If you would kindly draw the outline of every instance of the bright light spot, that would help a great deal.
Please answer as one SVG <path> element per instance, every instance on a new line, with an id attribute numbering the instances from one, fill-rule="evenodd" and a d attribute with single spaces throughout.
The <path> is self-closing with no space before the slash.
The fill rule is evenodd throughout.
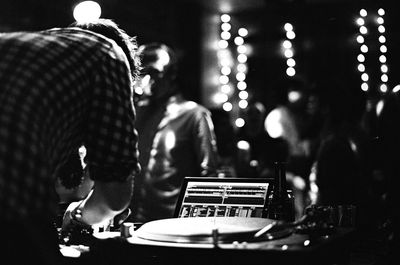
<path id="1" fill-rule="evenodd" d="M 282 245 L 281 249 L 283 250 L 287 250 L 288 249 L 288 245 L 284 244 L 286 245 Z"/>
<path id="2" fill-rule="evenodd" d="M 361 85 L 361 89 L 366 92 L 367 90 L 368 92 L 369 87 L 367 83 L 362 83 Z"/>
<path id="3" fill-rule="evenodd" d="M 239 126 L 239 128 L 244 126 L 245 124 L 245 122 L 243 118 L 238 118 L 237 120 L 236 118 L 235 124 L 238 128 Z"/>
<path id="4" fill-rule="evenodd" d="M 246 91 L 240 91 L 238 95 L 240 99 L 246 100 L 248 97 L 248 92 Z"/>
<path id="5" fill-rule="evenodd" d="M 359 13 L 362 17 L 366 17 L 367 15 L 367 11 L 365 9 L 361 9 Z"/>
<path id="6" fill-rule="evenodd" d="M 380 51 L 383 53 L 386 53 L 387 51 L 387 47 L 385 45 L 381 45 L 380 47 Z"/>
<path id="7" fill-rule="evenodd" d="M 297 101 L 301 98 L 301 93 L 298 91 L 290 91 L 288 94 L 288 101 L 292 103 L 296 102 Z"/>
<path id="8" fill-rule="evenodd" d="M 382 17 L 378 17 L 377 20 L 378 25 L 379 24 L 383 24 L 384 23 L 384 19 Z"/>
<path id="9" fill-rule="evenodd" d="M 240 100 L 238 104 L 238 106 L 242 109 L 243 109 L 247 108 L 248 104 L 247 100 Z"/>
<path id="10" fill-rule="evenodd" d="M 287 58 L 287 65 L 290 67 L 294 67 L 296 64 L 295 60 L 293 58 L 289 58 L 288 60 Z"/>
<path id="11" fill-rule="evenodd" d="M 223 66 L 221 69 L 221 73 L 224 75 L 229 75 L 231 72 L 231 68 L 228 66 Z"/>
<path id="12" fill-rule="evenodd" d="M 248 150 L 250 149 L 250 145 L 249 142 L 248 142 L 244 140 L 241 140 L 237 142 L 237 145 L 238 149 L 244 150 Z"/>
<path id="13" fill-rule="evenodd" d="M 247 49 L 246 46 L 243 45 L 239 45 L 237 48 L 238 53 L 246 53 Z"/>
<path id="14" fill-rule="evenodd" d="M 239 90 L 244 90 L 248 87 L 247 86 L 246 82 L 238 82 L 237 87 Z"/>
<path id="15" fill-rule="evenodd" d="M 218 45 L 218 47 L 222 49 L 226 49 L 228 46 L 228 42 L 225 40 L 219 40 Z"/>
<path id="16" fill-rule="evenodd" d="M 246 78 L 246 77 L 245 73 L 241 72 L 238 72 L 236 75 L 236 80 L 240 82 L 245 80 Z"/>
<path id="17" fill-rule="evenodd" d="M 223 107 L 222 105 L 223 110 L 228 112 L 232 110 L 233 108 L 232 104 L 230 102 L 227 102 L 223 103 Z"/>
<path id="18" fill-rule="evenodd" d="M 304 246 L 308 246 L 310 244 L 310 240 L 305 240 L 303 244 Z"/>
<path id="19" fill-rule="evenodd" d="M 221 34 L 221 39 L 226 40 L 230 39 L 231 35 L 228 31 L 223 31 Z"/>
<path id="20" fill-rule="evenodd" d="M 96 2 L 92 1 L 85 1 L 78 3 L 74 8 L 73 12 L 73 16 L 77 22 L 87 22 L 95 20 L 100 18 L 101 14 L 101 9 L 100 5 Z"/>
<path id="21" fill-rule="evenodd" d="M 381 77 L 381 81 L 386 83 L 388 80 L 388 75 L 386 74 L 382 74 Z"/>
<path id="22" fill-rule="evenodd" d="M 174 131 L 169 131 L 166 133 L 165 140 L 165 146 L 166 150 L 170 150 L 173 149 L 176 144 L 176 137 Z"/>
<path id="23" fill-rule="evenodd" d="M 289 31 L 286 33 L 286 37 L 291 40 L 295 38 L 296 36 L 296 35 L 293 31 Z"/>
<path id="24" fill-rule="evenodd" d="M 284 40 L 286 41 L 283 41 L 282 45 L 285 49 L 289 49 L 292 48 L 292 42 L 288 40 Z"/>
<path id="25" fill-rule="evenodd" d="M 286 31 L 293 31 L 293 25 L 290 23 L 285 23 L 284 28 Z"/>
<path id="26" fill-rule="evenodd" d="M 368 52 L 368 46 L 364 44 L 360 47 L 361 52 L 366 53 Z"/>
<path id="27" fill-rule="evenodd" d="M 384 93 L 386 93 L 388 89 L 387 85 L 385 84 L 381 84 L 380 87 L 380 91 Z"/>
<path id="28" fill-rule="evenodd" d="M 379 40 L 380 43 L 385 43 L 386 41 L 386 40 L 385 36 L 381 35 L 378 40 Z"/>
<path id="29" fill-rule="evenodd" d="M 217 104 L 221 104 L 228 101 L 228 95 L 227 95 L 223 93 L 215 93 L 213 97 L 213 101 Z"/>
<path id="30" fill-rule="evenodd" d="M 386 63 L 386 56 L 384 55 L 380 55 L 379 60 L 381 63 Z"/>
<path id="31" fill-rule="evenodd" d="M 364 64 L 359 64 L 358 67 L 358 71 L 360 72 L 364 72 L 365 71 L 365 67 Z"/>
<path id="32" fill-rule="evenodd" d="M 376 105 L 376 112 L 377 116 L 381 116 L 380 115 L 383 109 L 384 105 L 384 101 L 382 100 L 380 100 Z"/>
<path id="33" fill-rule="evenodd" d="M 245 28 L 239 28 L 238 33 L 239 36 L 244 37 L 248 35 L 248 30 Z"/>
<path id="34" fill-rule="evenodd" d="M 219 78 L 219 82 L 222 84 L 226 84 L 229 83 L 229 77 L 225 75 L 221 75 Z"/>
<path id="35" fill-rule="evenodd" d="M 360 35 L 358 35 L 356 39 L 358 43 L 361 43 L 359 44 L 364 43 L 364 37 Z"/>
<path id="36" fill-rule="evenodd" d="M 221 92 L 222 92 L 226 94 L 230 94 L 232 92 L 232 88 L 227 84 L 225 84 L 221 86 Z"/>
<path id="37" fill-rule="evenodd" d="M 241 63 L 245 63 L 247 60 L 247 56 L 244 54 L 239 54 L 237 58 L 238 62 Z"/>
<path id="38" fill-rule="evenodd" d="M 385 12 L 383 8 L 381 8 L 378 10 L 378 14 L 381 16 L 384 16 L 385 14 Z"/>
<path id="39" fill-rule="evenodd" d="M 367 73 L 363 73 L 361 76 L 361 79 L 365 82 L 367 82 L 369 79 L 369 75 Z"/>
<path id="40" fill-rule="evenodd" d="M 385 65 L 381 65 L 381 72 L 383 73 L 387 73 L 388 69 L 387 65 L 383 64 Z"/>
<path id="41" fill-rule="evenodd" d="M 229 31 L 231 28 L 231 24 L 229 23 L 225 23 L 227 22 L 221 24 L 221 29 L 224 31 Z"/>
<path id="42" fill-rule="evenodd" d="M 290 58 L 293 57 L 293 53 L 294 54 L 292 49 L 287 49 L 284 51 L 284 55 L 286 58 Z"/>
<path id="43" fill-rule="evenodd" d="M 246 72 L 247 71 L 247 67 L 246 64 L 241 64 L 243 63 L 237 65 L 237 71 L 240 72 Z"/>
<path id="44" fill-rule="evenodd" d="M 270 136 L 270 137 L 275 138 L 281 137 L 283 134 L 283 128 L 281 122 L 281 113 L 277 110 L 272 110 L 267 116 L 265 120 L 264 126 L 267 132 Z"/>
<path id="45" fill-rule="evenodd" d="M 380 33 L 384 33 L 385 31 L 385 27 L 382 25 L 381 24 L 378 28 L 378 30 Z"/>
<path id="46" fill-rule="evenodd" d="M 357 60 L 360 62 L 364 62 L 365 60 L 365 56 L 363 54 L 359 54 L 357 57 Z"/>
<path id="47" fill-rule="evenodd" d="M 365 26 L 361 26 L 359 29 L 360 33 L 363 34 L 367 34 L 368 31 L 366 27 Z"/>
<path id="48" fill-rule="evenodd" d="M 395 93 L 399 92 L 400 90 L 400 85 L 397 85 L 393 88 L 392 92 Z"/>
<path id="49" fill-rule="evenodd" d="M 220 18 L 222 22 L 225 22 L 226 23 L 230 21 L 231 17 L 227 14 L 222 14 Z"/>
<path id="50" fill-rule="evenodd" d="M 356 21 L 356 23 L 360 26 L 364 25 L 365 23 L 364 19 L 362 18 L 358 18 Z"/>
<path id="51" fill-rule="evenodd" d="M 234 43 L 237 45 L 243 45 L 244 43 L 244 39 L 242 37 L 238 36 L 236 38 L 235 36 Z"/>
<path id="52" fill-rule="evenodd" d="M 288 67 L 286 71 L 286 74 L 289 76 L 294 76 L 296 73 L 295 69 L 292 67 Z"/>

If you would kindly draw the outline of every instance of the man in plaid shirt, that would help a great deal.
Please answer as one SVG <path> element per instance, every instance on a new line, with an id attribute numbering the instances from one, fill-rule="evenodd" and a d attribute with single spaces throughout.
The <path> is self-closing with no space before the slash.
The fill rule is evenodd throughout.
<path id="1" fill-rule="evenodd" d="M 136 57 L 136 41 L 131 38 L 111 20 L 101 19 L 93 23 L 74 27 L 52 29 L 39 32 L 17 32 L 0 34 L 0 222 L 2 230 L 2 241 L 7 242 L 5 247 L 0 250 L 2 257 L 10 258 L 11 264 L 18 264 L 24 260 L 31 262 L 39 261 L 43 264 L 58 264 L 64 261 L 59 249 L 57 232 L 53 224 L 56 213 L 58 200 L 54 186 L 55 180 L 62 167 L 82 144 L 87 148 L 86 163 L 94 186 L 88 196 L 81 201 L 72 203 L 65 214 L 63 226 L 66 230 L 71 224 L 94 225 L 111 219 L 125 210 L 128 206 L 132 195 L 134 175 L 140 170 L 137 148 L 137 134 L 134 127 L 135 115 L 132 98 L 132 83 L 136 77 L 139 69 L 139 62 Z"/>

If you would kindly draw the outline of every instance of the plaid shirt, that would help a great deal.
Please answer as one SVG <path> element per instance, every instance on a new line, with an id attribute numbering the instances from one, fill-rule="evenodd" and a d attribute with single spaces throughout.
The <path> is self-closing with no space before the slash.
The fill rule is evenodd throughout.
<path id="1" fill-rule="evenodd" d="M 107 181 L 122 181 L 129 175 L 139 170 L 137 146 L 137 134 L 134 128 L 135 111 L 132 102 L 131 80 L 127 60 L 120 47 L 110 40 L 91 32 L 75 28 L 49 30 L 40 32 L 21 32 L 0 34 L 0 215 L 0 219 L 11 219 L 38 216 L 55 216 L 58 201 L 54 189 L 55 173 L 73 152 L 78 152 L 79 145 L 84 144 L 87 150 L 86 162 L 91 174 L 92 179 Z"/>

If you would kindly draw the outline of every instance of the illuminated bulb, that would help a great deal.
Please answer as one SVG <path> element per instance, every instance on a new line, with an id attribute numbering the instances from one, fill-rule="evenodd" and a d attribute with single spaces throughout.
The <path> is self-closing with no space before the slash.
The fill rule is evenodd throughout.
<path id="1" fill-rule="evenodd" d="M 286 37 L 289 39 L 293 39 L 297 36 L 296 35 L 293 31 L 289 31 L 286 33 Z"/>
<path id="2" fill-rule="evenodd" d="M 221 75 L 219 78 L 219 80 L 221 84 L 225 84 L 229 83 L 229 77 L 225 75 Z"/>
<path id="3" fill-rule="evenodd" d="M 388 69 L 387 65 L 383 64 L 385 65 L 381 65 L 381 72 L 383 73 L 387 73 Z"/>
<path id="4" fill-rule="evenodd" d="M 293 55 L 293 50 L 291 49 L 287 49 L 284 51 L 284 55 L 286 58 L 290 58 L 293 57 L 294 53 Z"/>
<path id="5" fill-rule="evenodd" d="M 286 74 L 289 76 L 294 76 L 296 73 L 295 69 L 292 67 L 288 67 L 286 71 Z"/>
<path id="6" fill-rule="evenodd" d="M 229 85 L 225 84 L 226 85 L 222 85 L 221 88 L 221 92 L 225 93 L 226 94 L 230 94 L 232 91 L 232 89 Z"/>
<path id="7" fill-rule="evenodd" d="M 231 28 L 231 24 L 226 22 L 221 24 L 221 29 L 224 31 L 229 31 Z"/>
<path id="8" fill-rule="evenodd" d="M 385 27 L 382 25 L 381 24 L 378 28 L 378 30 L 380 33 L 384 33 L 385 31 Z"/>
<path id="9" fill-rule="evenodd" d="M 237 65 L 237 71 L 240 72 L 246 72 L 247 71 L 247 67 L 246 64 L 241 63 Z"/>
<path id="10" fill-rule="evenodd" d="M 293 31 L 293 25 L 290 23 L 285 23 L 284 28 L 287 32 L 292 31 Z"/>
<path id="11" fill-rule="evenodd" d="M 295 60 L 293 58 L 289 58 L 288 60 L 287 58 L 287 65 L 290 67 L 294 67 L 296 64 Z"/>
<path id="12" fill-rule="evenodd" d="M 379 40 L 380 43 L 385 43 L 386 41 L 386 40 L 385 36 L 381 35 L 378 40 Z"/>
<path id="13" fill-rule="evenodd" d="M 281 122 L 282 116 L 279 110 L 275 109 L 274 108 L 267 116 L 264 123 L 265 130 L 266 130 L 270 137 L 275 138 L 281 137 L 284 133 L 283 127 Z"/>
<path id="14" fill-rule="evenodd" d="M 242 37 L 238 36 L 236 38 L 235 36 L 234 43 L 237 45 L 243 45 L 244 41 L 244 39 Z"/>
<path id="15" fill-rule="evenodd" d="M 384 16 L 385 14 L 385 12 L 383 8 L 381 8 L 378 10 L 378 14 L 381 16 Z"/>
<path id="16" fill-rule="evenodd" d="M 213 101 L 218 104 L 221 104 L 228 101 L 229 98 L 228 95 L 227 95 L 223 93 L 215 93 L 213 97 Z"/>
<path id="17" fill-rule="evenodd" d="M 292 44 L 291 41 L 287 40 L 285 40 L 282 45 L 285 49 L 289 49 L 292 48 Z"/>
<path id="18" fill-rule="evenodd" d="M 240 91 L 239 94 L 239 98 L 245 100 L 248 98 L 248 92 L 246 91 Z"/>
<path id="19" fill-rule="evenodd" d="M 358 67 L 358 71 L 360 72 L 364 72 L 365 70 L 365 66 L 363 64 L 359 64 Z"/>
<path id="20" fill-rule="evenodd" d="M 74 8 L 73 12 L 73 16 L 77 22 L 89 22 L 97 19 L 100 18 L 101 14 L 101 9 L 100 5 L 96 2 L 92 1 L 85 1 L 78 3 Z"/>
<path id="21" fill-rule="evenodd" d="M 244 99 L 240 100 L 238 104 L 239 108 L 243 109 L 247 108 L 248 104 L 248 101 L 246 100 L 242 100 Z"/>
<path id="22" fill-rule="evenodd" d="M 248 35 L 248 30 L 245 28 L 240 28 L 238 31 L 239 36 L 244 37 Z"/>
<path id="23" fill-rule="evenodd" d="M 360 62 L 364 62 L 365 60 L 365 56 L 363 54 L 359 54 L 357 57 L 357 60 Z"/>
<path id="24" fill-rule="evenodd" d="M 230 21 L 231 19 L 231 17 L 227 14 L 222 14 L 220 18 L 222 22 L 225 22 L 226 23 Z"/>
<path id="25" fill-rule="evenodd" d="M 357 42 L 361 44 L 362 43 L 364 43 L 364 37 L 360 35 L 358 35 L 356 41 L 357 39 Z"/>
<path id="26" fill-rule="evenodd" d="M 368 46 L 364 44 L 360 47 L 361 52 L 366 53 L 368 52 Z"/>
<path id="27" fill-rule="evenodd" d="M 225 40 L 220 40 L 218 43 L 219 48 L 224 49 L 226 49 L 228 46 L 228 42 Z"/>
<path id="28" fill-rule="evenodd" d="M 223 66 L 221 69 L 221 73 L 224 75 L 229 75 L 231 72 L 231 68 L 228 66 Z"/>
<path id="29" fill-rule="evenodd" d="M 399 92 L 400 90 L 400 85 L 397 85 L 393 88 L 392 92 L 395 93 Z"/>
<path id="30" fill-rule="evenodd" d="M 241 63 L 245 63 L 247 60 L 247 56 L 244 54 L 239 54 L 237 58 L 238 62 Z"/>
<path id="31" fill-rule="evenodd" d="M 384 19 L 382 17 L 378 17 L 377 20 L 378 25 L 379 24 L 383 24 L 384 23 Z"/>
<path id="32" fill-rule="evenodd" d="M 239 118 L 235 120 L 235 125 L 240 128 L 241 126 L 242 128 L 245 124 L 245 122 L 243 118 Z"/>
<path id="33" fill-rule="evenodd" d="M 246 53 L 247 49 L 246 46 L 243 45 L 239 45 L 237 48 L 238 53 Z"/>
<path id="34" fill-rule="evenodd" d="M 236 80 L 240 82 L 245 80 L 246 78 L 246 77 L 245 73 L 241 72 L 238 72 L 236 75 Z"/>
<path id="35" fill-rule="evenodd" d="M 237 142 L 237 145 L 238 149 L 244 150 L 248 150 L 250 149 L 250 145 L 249 142 L 248 142 L 244 140 L 241 140 Z"/>
<path id="36" fill-rule="evenodd" d="M 380 55 L 379 60 L 381 63 L 386 63 L 386 56 L 384 55 Z"/>
<path id="37" fill-rule="evenodd" d="M 387 47 L 385 45 L 381 45 L 380 47 L 380 51 L 383 53 L 386 53 L 387 51 Z"/>
<path id="38" fill-rule="evenodd" d="M 356 23 L 360 26 L 364 25 L 365 23 L 364 19 L 362 18 L 358 18 L 356 21 Z"/>
<path id="39" fill-rule="evenodd" d="M 368 31 L 366 27 L 365 26 L 361 26 L 359 29 L 360 33 L 363 34 L 363 35 L 368 33 Z"/>
<path id="40" fill-rule="evenodd" d="M 230 39 L 231 35 L 229 32 L 225 31 L 224 30 L 221 34 L 221 39 L 226 40 Z"/>
<path id="41" fill-rule="evenodd" d="M 367 83 L 362 83 L 361 85 L 361 89 L 366 92 L 367 90 L 368 92 L 369 87 Z"/>
<path id="42" fill-rule="evenodd" d="M 386 84 L 381 84 L 380 87 L 380 91 L 384 93 L 386 93 L 388 89 Z"/>
<path id="43" fill-rule="evenodd" d="M 224 102 L 222 108 L 223 106 L 223 110 L 228 112 L 232 110 L 233 108 L 232 104 L 229 102 Z"/>
<path id="44" fill-rule="evenodd" d="M 365 82 L 367 82 L 369 79 L 369 75 L 367 73 L 363 73 L 361 76 L 361 79 Z"/>
<path id="45" fill-rule="evenodd" d="M 238 82 L 237 84 L 237 88 L 240 90 L 245 90 L 247 88 L 247 84 L 244 82 Z"/>
<path id="46" fill-rule="evenodd" d="M 366 17 L 367 15 L 367 11 L 365 9 L 361 9 L 359 13 L 362 17 Z"/>
<path id="47" fill-rule="evenodd" d="M 388 81 L 388 75 L 386 74 L 382 74 L 381 77 L 381 81 L 385 83 Z"/>

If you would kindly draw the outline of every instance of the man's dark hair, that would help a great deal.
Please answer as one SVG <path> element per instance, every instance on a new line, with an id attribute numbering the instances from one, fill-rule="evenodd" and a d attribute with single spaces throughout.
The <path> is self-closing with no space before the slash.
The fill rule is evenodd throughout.
<path id="1" fill-rule="evenodd" d="M 134 80 L 137 78 L 141 69 L 140 64 L 140 58 L 136 55 L 138 46 L 137 45 L 136 37 L 131 37 L 112 20 L 110 19 L 103 19 L 99 19 L 94 21 L 86 22 L 75 22 L 70 25 L 72 27 L 77 27 L 91 31 L 102 35 L 115 41 L 117 45 L 121 47 L 125 54 L 128 60 L 131 70 L 132 75 Z"/>

